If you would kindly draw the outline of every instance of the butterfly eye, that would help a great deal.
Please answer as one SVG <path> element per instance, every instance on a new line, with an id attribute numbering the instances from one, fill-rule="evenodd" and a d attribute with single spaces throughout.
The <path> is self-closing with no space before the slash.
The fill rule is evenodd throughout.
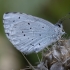
<path id="1" fill-rule="evenodd" d="M 62 28 L 62 24 L 58 23 L 54 24 L 60 28 Z"/>
<path id="2" fill-rule="evenodd" d="M 58 24 L 59 27 L 61 27 L 61 24 Z"/>

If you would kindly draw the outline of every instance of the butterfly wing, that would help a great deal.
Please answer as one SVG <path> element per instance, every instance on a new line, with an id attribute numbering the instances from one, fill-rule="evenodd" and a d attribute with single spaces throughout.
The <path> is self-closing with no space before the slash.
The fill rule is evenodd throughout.
<path id="1" fill-rule="evenodd" d="M 57 33 L 59 33 L 55 31 L 55 25 L 51 24 L 50 22 L 43 19 L 37 17 L 33 17 L 33 16 L 22 13 L 5 13 L 3 16 L 3 21 L 6 35 L 10 41 L 17 49 L 25 54 L 28 54 L 34 52 L 38 52 L 42 50 L 47 46 L 54 42 L 56 42 Z"/>

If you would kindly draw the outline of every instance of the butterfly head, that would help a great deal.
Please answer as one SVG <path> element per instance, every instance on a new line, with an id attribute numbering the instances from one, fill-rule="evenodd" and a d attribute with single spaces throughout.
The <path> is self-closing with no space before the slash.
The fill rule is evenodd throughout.
<path id="1" fill-rule="evenodd" d="M 55 25 L 57 26 L 59 30 L 61 35 L 65 34 L 65 32 L 63 28 L 63 25 L 60 23 L 56 23 Z"/>

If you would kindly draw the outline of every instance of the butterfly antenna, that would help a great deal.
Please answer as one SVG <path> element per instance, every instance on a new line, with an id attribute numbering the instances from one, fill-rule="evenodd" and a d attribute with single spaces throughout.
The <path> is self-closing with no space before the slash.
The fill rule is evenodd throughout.
<path id="1" fill-rule="evenodd" d="M 63 17 L 61 19 L 60 18 L 58 22 L 61 23 L 63 22 L 68 15 L 70 15 L 70 13 L 69 13 Z"/>

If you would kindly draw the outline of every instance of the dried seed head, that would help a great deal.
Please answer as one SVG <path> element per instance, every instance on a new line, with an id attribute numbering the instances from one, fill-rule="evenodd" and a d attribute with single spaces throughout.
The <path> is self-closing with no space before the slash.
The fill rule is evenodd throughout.
<path id="1" fill-rule="evenodd" d="M 43 58 L 40 64 L 38 64 L 37 68 L 38 66 L 38 70 L 66 70 L 70 69 L 70 39 L 66 40 L 67 39 L 62 39 L 64 40 L 61 40 L 54 44 L 50 50 L 51 51 L 44 52 L 43 54 Z"/>

